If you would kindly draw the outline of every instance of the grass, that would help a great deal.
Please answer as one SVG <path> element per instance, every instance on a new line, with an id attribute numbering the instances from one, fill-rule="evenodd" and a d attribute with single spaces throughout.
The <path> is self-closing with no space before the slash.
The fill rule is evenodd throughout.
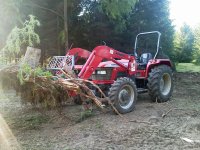
<path id="1" fill-rule="evenodd" d="M 180 63 L 176 66 L 177 72 L 200 72 L 200 64 L 199 66 L 192 63 Z"/>
<path id="2" fill-rule="evenodd" d="M 30 115 L 26 115 L 18 118 L 15 118 L 14 123 L 14 127 L 23 129 L 32 130 L 36 130 L 40 129 L 42 124 L 46 123 L 50 120 L 49 119 L 48 117 L 41 114 L 34 114 Z"/>
<path id="3" fill-rule="evenodd" d="M 78 120 L 75 122 L 79 123 L 87 119 L 88 118 L 92 117 L 94 114 L 92 111 L 93 110 L 86 110 L 82 112 L 81 113 L 80 119 L 79 117 Z"/>

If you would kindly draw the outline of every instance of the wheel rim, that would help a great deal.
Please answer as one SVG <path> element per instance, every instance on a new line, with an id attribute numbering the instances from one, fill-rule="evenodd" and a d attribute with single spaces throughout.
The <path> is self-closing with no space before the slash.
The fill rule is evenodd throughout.
<path id="1" fill-rule="evenodd" d="M 171 89 L 171 77 L 168 73 L 164 73 L 160 81 L 160 89 L 162 94 L 164 95 L 168 95 Z"/>
<path id="2" fill-rule="evenodd" d="M 125 109 L 129 109 L 132 105 L 134 101 L 134 91 L 132 87 L 133 86 L 128 85 L 124 85 L 121 89 L 118 96 L 119 104 L 121 108 Z"/>

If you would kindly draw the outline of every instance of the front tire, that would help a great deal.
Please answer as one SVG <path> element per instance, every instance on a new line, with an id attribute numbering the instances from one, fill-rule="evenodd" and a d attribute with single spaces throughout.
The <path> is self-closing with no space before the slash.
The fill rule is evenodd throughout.
<path id="1" fill-rule="evenodd" d="M 154 68 L 153 68 L 149 74 L 148 81 L 148 85 L 147 83 L 149 94 L 154 102 L 156 101 L 160 103 L 163 102 L 165 102 L 169 100 L 172 94 L 173 88 L 172 70 L 169 66 L 163 65 L 159 66 L 158 66 Z"/>
<path id="2" fill-rule="evenodd" d="M 108 94 L 109 97 L 114 106 L 118 111 L 119 113 L 124 114 L 133 111 L 137 98 L 137 91 L 135 83 L 130 78 L 124 77 L 116 80 L 112 85 Z"/>

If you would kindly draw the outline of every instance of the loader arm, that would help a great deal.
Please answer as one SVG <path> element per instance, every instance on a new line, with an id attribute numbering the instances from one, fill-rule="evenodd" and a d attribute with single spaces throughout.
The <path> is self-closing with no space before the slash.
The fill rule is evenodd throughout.
<path id="1" fill-rule="evenodd" d="M 98 66 L 104 59 L 109 60 L 115 63 L 119 66 L 125 70 L 127 70 L 130 75 L 134 73 L 135 71 L 134 67 L 133 69 L 135 62 L 135 57 L 118 51 L 111 48 L 107 46 L 98 46 L 93 50 L 88 59 L 86 62 L 78 75 L 79 78 L 84 79 L 88 79 L 96 69 Z M 126 66 L 115 59 L 124 59 L 129 60 L 128 66 Z"/>
<path id="2" fill-rule="evenodd" d="M 75 57 L 75 62 L 77 62 L 80 58 L 87 59 L 88 59 L 88 58 L 90 55 L 92 53 L 87 50 L 80 48 L 74 48 L 72 49 L 71 49 L 68 51 L 66 55 L 74 55 Z"/>

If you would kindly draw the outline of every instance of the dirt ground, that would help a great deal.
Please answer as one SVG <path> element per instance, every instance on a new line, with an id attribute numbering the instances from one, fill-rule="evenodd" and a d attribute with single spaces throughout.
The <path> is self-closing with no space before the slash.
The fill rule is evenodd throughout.
<path id="1" fill-rule="evenodd" d="M 147 149 L 158 150 L 180 149 L 185 150 L 195 150 L 200 149 L 200 74 L 196 73 L 177 73 L 175 77 L 174 93 L 171 101 L 162 104 L 150 102 L 151 101 L 147 94 L 139 95 L 135 111 L 127 114 L 122 119 L 119 115 L 115 115 L 110 111 L 104 113 L 96 109 L 94 111 L 89 118 L 88 118 L 80 122 L 80 118 L 83 113 L 81 106 L 73 105 L 67 105 L 64 109 L 62 117 L 58 116 L 57 112 L 53 110 L 49 111 L 39 111 L 28 106 L 20 103 L 20 98 L 16 96 L 14 91 L 10 90 L 5 93 L 1 92 L 0 95 L 0 150 L 8 149 L 39 150 L 69 150 L 73 149 L 82 150 L 94 149 L 117 150 L 132 150 L 136 149 L 143 150 Z M 163 119 L 162 115 L 167 113 Z"/>

